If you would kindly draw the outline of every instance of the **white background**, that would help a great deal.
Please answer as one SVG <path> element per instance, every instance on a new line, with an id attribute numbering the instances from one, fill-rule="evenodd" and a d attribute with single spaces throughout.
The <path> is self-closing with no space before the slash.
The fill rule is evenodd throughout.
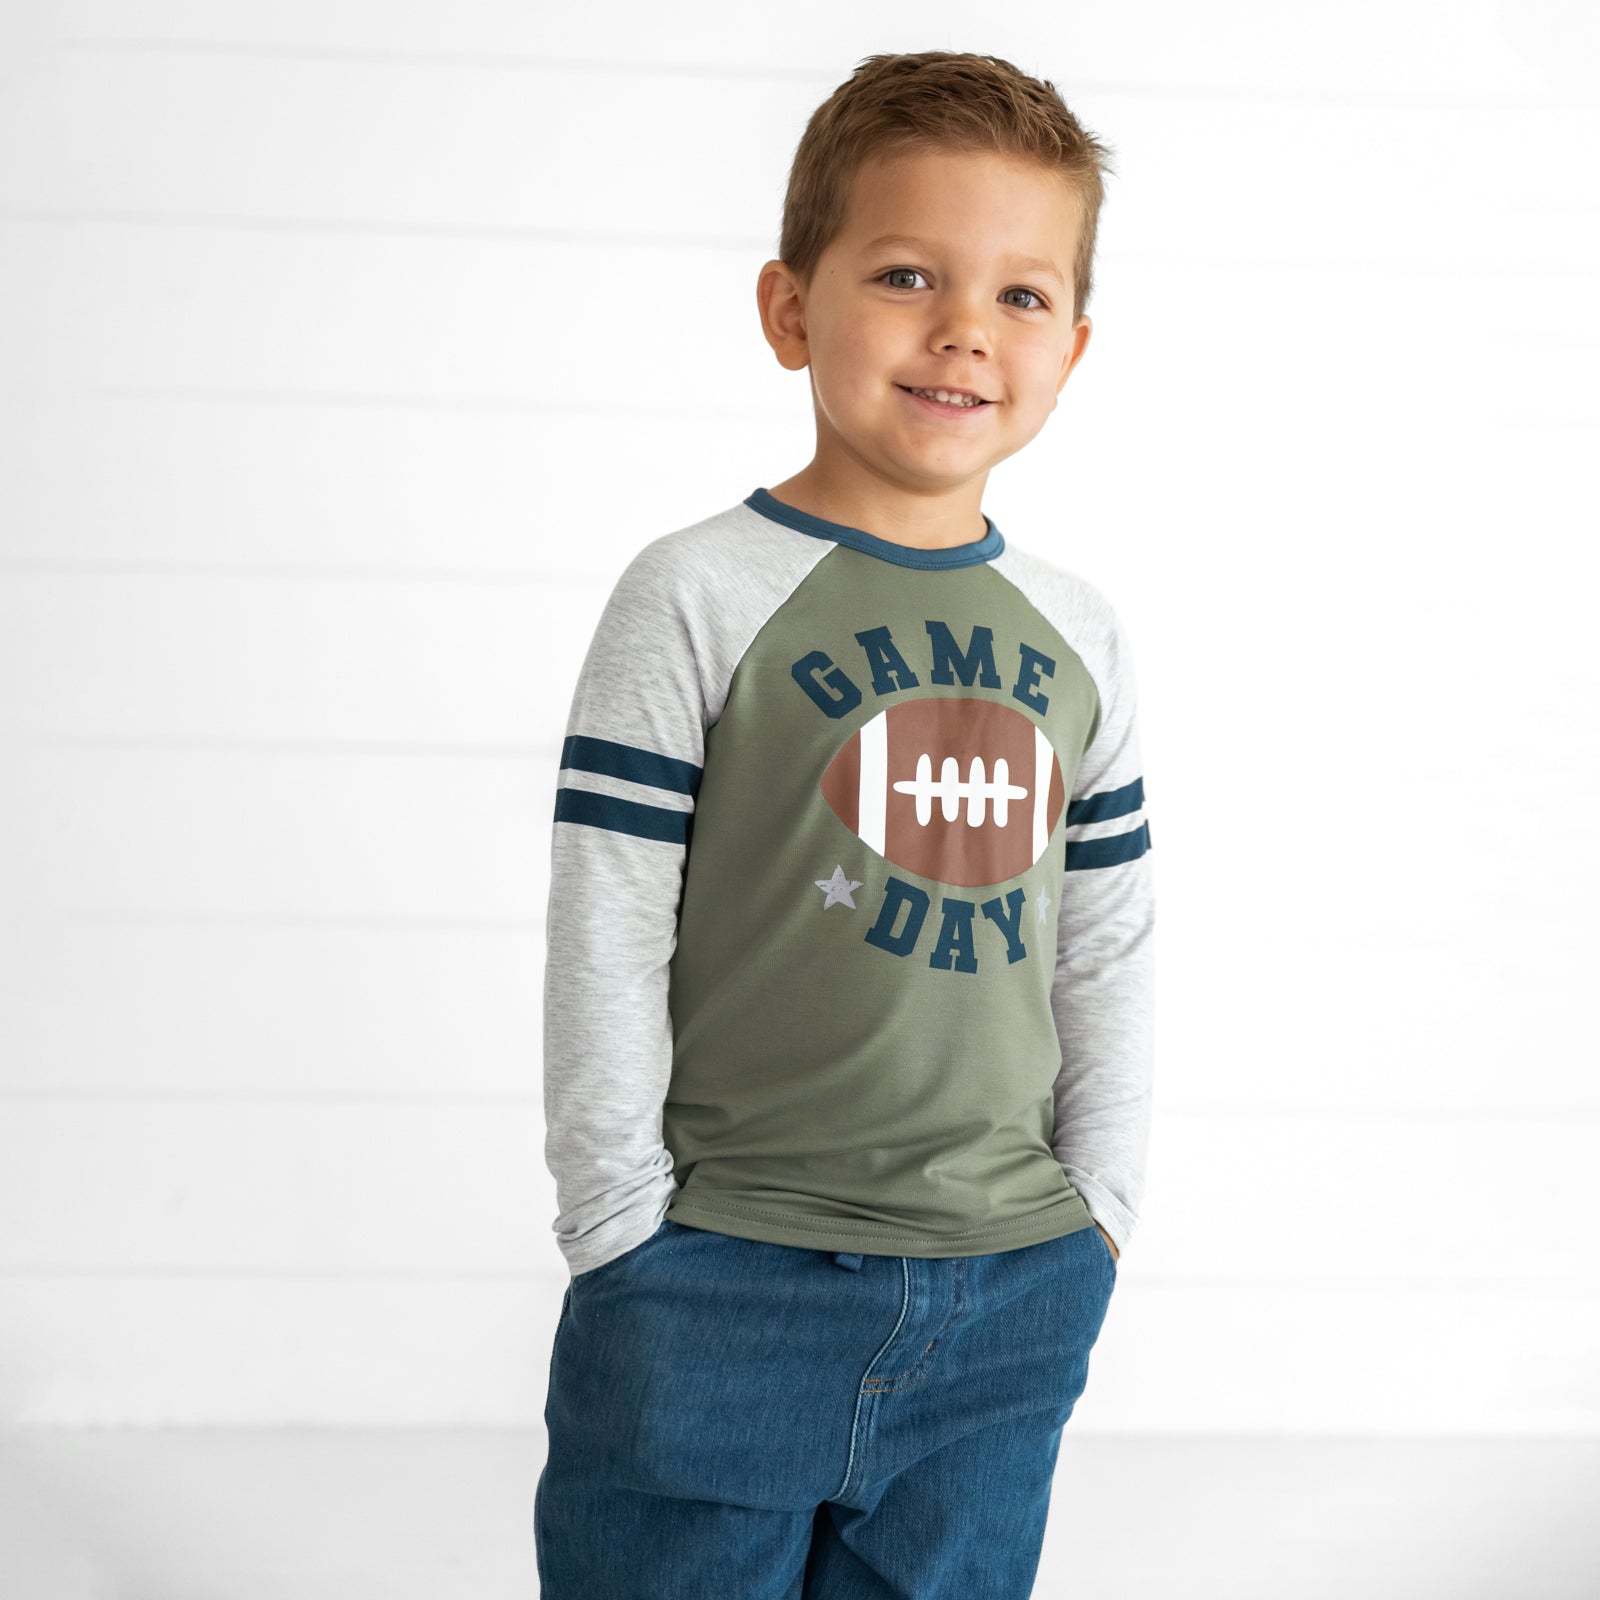
<path id="1" fill-rule="evenodd" d="M 277 0 L 271 5 L 83 1 L 0 13 L 0 896 L 0 1420 L 17 1425 L 538 1425 L 564 1269 L 542 1148 L 539 988 L 557 754 L 579 660 L 612 582 L 638 546 L 793 474 L 811 455 L 807 380 L 780 370 L 757 330 L 755 275 L 774 252 L 787 166 L 809 112 L 872 51 L 983 50 L 1052 80 L 1113 154 L 1089 346 L 1045 432 L 992 475 L 984 507 L 1011 541 L 1087 576 L 1116 604 L 1136 648 L 1159 911 L 1157 1096 L 1147 1198 L 1072 1429 L 1103 1434 L 1593 1435 L 1600 1427 L 1596 1022 L 1600 674 L 1593 655 L 1600 106 L 1593 23 L 1578 6 L 1410 3 L 860 7 Z"/>

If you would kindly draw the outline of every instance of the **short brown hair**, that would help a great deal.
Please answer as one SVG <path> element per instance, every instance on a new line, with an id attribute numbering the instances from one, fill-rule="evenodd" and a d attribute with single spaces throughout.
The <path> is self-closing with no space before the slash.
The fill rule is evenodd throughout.
<path id="1" fill-rule="evenodd" d="M 1050 81 L 1030 77 L 1004 59 L 975 53 L 931 52 L 871 55 L 814 111 L 796 148 L 784 203 L 778 256 L 808 288 L 819 256 L 843 226 L 851 186 L 860 168 L 870 159 L 926 148 L 998 152 L 1023 157 L 1061 175 L 1081 204 L 1082 223 L 1073 264 L 1074 322 L 1082 315 L 1091 295 L 1095 236 L 1112 150 L 1083 128 Z"/>

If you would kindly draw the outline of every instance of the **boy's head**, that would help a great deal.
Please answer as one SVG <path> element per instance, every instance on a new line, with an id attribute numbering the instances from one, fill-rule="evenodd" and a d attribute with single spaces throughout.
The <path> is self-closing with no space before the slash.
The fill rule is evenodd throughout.
<path id="1" fill-rule="evenodd" d="M 1087 342 L 1095 234 L 1110 151 L 1082 128 L 1053 87 L 994 57 L 946 52 L 869 56 L 812 116 L 796 151 L 784 207 L 779 258 L 763 266 L 758 289 L 764 332 L 785 368 L 809 368 L 818 428 L 817 469 L 824 478 L 867 476 L 919 495 L 980 490 L 988 469 L 1037 435 Z M 986 403 L 959 410 L 914 398 L 911 388 L 942 388 L 974 393 Z"/>

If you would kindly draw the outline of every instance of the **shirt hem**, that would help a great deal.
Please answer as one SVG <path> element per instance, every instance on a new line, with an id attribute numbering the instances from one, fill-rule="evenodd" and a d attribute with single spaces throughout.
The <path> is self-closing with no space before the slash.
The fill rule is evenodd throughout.
<path id="1" fill-rule="evenodd" d="M 848 1219 L 807 1216 L 721 1202 L 701 1196 L 677 1199 L 667 1208 L 666 1219 L 684 1225 L 758 1241 L 810 1249 L 937 1258 L 1015 1249 L 1061 1237 L 1095 1224 L 1084 1197 L 1074 1192 L 1068 1198 L 1028 1215 L 960 1233 L 934 1236 L 922 1231 Z"/>

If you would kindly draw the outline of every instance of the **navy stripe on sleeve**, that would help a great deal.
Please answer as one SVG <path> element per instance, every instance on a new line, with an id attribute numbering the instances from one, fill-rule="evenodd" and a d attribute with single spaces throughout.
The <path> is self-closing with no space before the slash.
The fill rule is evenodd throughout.
<path id="1" fill-rule="evenodd" d="M 650 805 L 594 791 L 562 787 L 557 790 L 554 821 L 588 825 L 635 836 L 687 845 L 692 812 Z"/>
<path id="2" fill-rule="evenodd" d="M 565 738 L 559 766 L 617 777 L 649 786 L 692 795 L 697 793 L 703 769 L 694 763 L 624 743 L 575 733 Z"/>
<path id="3" fill-rule="evenodd" d="M 1067 842 L 1063 869 L 1070 871 L 1111 866 L 1137 859 L 1152 847 L 1148 823 L 1142 823 L 1139 827 L 1117 835 Z"/>
<path id="4" fill-rule="evenodd" d="M 1139 809 L 1144 803 L 1143 781 L 1141 775 L 1120 788 L 1089 795 L 1069 803 L 1066 819 L 1066 826 L 1103 821 L 1129 814 Z"/>

